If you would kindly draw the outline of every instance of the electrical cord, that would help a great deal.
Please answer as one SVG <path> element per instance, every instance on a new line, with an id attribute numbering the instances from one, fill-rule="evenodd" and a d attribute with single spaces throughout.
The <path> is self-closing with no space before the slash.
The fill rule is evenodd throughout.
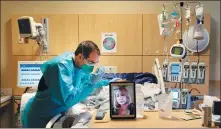
<path id="1" fill-rule="evenodd" d="M 32 47 L 32 55 L 36 55 L 34 53 L 34 48 L 36 44 L 38 44 L 36 41 Z"/>
<path id="2" fill-rule="evenodd" d="M 14 103 L 16 103 L 18 105 L 19 104 L 14 98 Z"/>
<path id="3" fill-rule="evenodd" d="M 197 52 L 198 58 L 197 65 L 198 65 L 200 60 L 200 56 L 198 50 L 198 39 L 197 42 Z M 199 74 L 196 74 L 195 83 L 197 81 L 198 75 Z M 198 73 L 198 68 L 196 72 Z"/>
<path id="4" fill-rule="evenodd" d="M 200 95 L 200 91 L 198 89 L 194 88 L 192 88 L 189 93 L 191 94 L 193 90 L 196 90 Z"/>
<path id="5" fill-rule="evenodd" d="M 44 34 L 42 34 L 43 28 L 39 27 L 38 26 L 38 31 L 40 36 L 37 37 L 37 42 L 39 46 L 39 54 L 41 62 L 42 60 L 42 53 L 44 50 L 44 46 L 42 44 L 42 40 L 44 40 L 44 36 L 43 38 Z M 43 56 L 46 58 L 44 59 L 48 58 L 48 55 L 47 54 Z"/>
<path id="6" fill-rule="evenodd" d="M 42 38 L 41 37 L 41 33 L 39 27 L 37 28 L 38 30 L 38 32 L 40 36 L 39 35 L 36 39 L 37 43 L 39 46 L 39 52 L 40 60 L 42 61 L 41 48 L 41 42 Z"/>
<path id="7" fill-rule="evenodd" d="M 25 92 L 24 90 L 23 94 L 27 92 L 30 88 L 31 87 L 26 87 Z"/>
<path id="8" fill-rule="evenodd" d="M 37 29 L 39 34 L 41 35 L 39 36 L 35 37 L 37 38 L 32 38 L 36 40 L 35 44 L 32 46 L 32 53 L 34 56 L 33 51 L 34 47 L 37 43 L 40 47 L 41 45 L 42 37 L 40 36 L 42 36 L 40 28 L 38 27 Z M 41 54 L 40 53 L 40 55 L 41 55 Z"/>
<path id="9" fill-rule="evenodd" d="M 175 85 L 175 89 L 177 85 L 177 84 L 176 82 Z"/>
<path id="10" fill-rule="evenodd" d="M 182 89 L 183 89 L 182 84 L 183 84 L 182 80 L 183 82 L 183 72 L 181 75 L 181 79 L 179 83 L 179 88 Z M 184 64 L 182 60 L 180 59 L 181 64 L 183 67 L 183 63 Z"/>

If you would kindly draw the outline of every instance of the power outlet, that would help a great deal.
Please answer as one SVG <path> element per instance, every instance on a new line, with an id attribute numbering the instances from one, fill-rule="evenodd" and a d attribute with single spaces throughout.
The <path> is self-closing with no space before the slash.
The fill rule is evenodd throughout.
<path id="1" fill-rule="evenodd" d="M 117 73 L 117 67 L 115 66 L 104 66 L 105 72 L 106 73 Z"/>
<path id="2" fill-rule="evenodd" d="M 28 39 L 27 38 L 23 38 L 19 37 L 18 42 L 20 44 L 27 44 L 28 43 Z"/>
<path id="3" fill-rule="evenodd" d="M 24 42 L 24 38 L 19 37 L 18 43 L 23 44 Z"/>

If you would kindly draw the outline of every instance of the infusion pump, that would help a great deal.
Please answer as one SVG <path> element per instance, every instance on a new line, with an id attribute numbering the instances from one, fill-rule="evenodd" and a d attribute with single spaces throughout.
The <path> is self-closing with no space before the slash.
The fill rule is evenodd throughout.
<path id="1" fill-rule="evenodd" d="M 190 69 L 189 62 L 185 62 L 183 65 L 183 73 L 182 82 L 187 83 L 188 83 L 189 78 L 189 74 L 190 70 L 188 69 Z"/>
<path id="2" fill-rule="evenodd" d="M 168 74 L 168 81 L 171 82 L 181 82 L 182 74 L 183 71 L 182 64 L 181 62 L 171 62 L 169 63 Z"/>
<path id="3" fill-rule="evenodd" d="M 198 64 L 198 69 L 197 73 L 198 71 L 197 76 L 197 83 L 201 84 L 205 83 L 205 73 L 206 67 L 205 63 L 202 62 Z"/>
<path id="4" fill-rule="evenodd" d="M 196 62 L 192 62 L 190 66 L 190 74 L 189 83 L 196 83 L 197 77 L 196 79 L 197 75 L 197 71 L 198 67 Z"/>
<path id="5" fill-rule="evenodd" d="M 190 109 L 191 105 L 191 94 L 190 94 L 188 89 L 182 89 L 176 88 L 172 88 L 171 90 L 173 97 L 172 108 L 175 109 Z"/>

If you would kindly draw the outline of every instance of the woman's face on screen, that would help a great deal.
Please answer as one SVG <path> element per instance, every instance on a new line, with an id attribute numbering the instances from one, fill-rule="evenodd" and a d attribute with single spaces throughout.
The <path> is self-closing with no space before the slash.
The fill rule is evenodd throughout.
<path id="1" fill-rule="evenodd" d="M 122 105 L 126 103 L 127 100 L 126 95 L 122 95 L 120 91 L 117 91 L 116 93 L 116 97 L 118 104 Z"/>

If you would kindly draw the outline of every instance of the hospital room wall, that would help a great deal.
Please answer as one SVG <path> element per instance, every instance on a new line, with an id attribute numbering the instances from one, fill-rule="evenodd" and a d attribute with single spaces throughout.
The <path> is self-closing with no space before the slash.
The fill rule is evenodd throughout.
<path id="1" fill-rule="evenodd" d="M 81 2 L 62 2 L 58 1 L 50 2 L 35 2 L 29 1 L 24 2 L 20 1 L 16 2 L 7 2 L 2 2 L 1 13 L 2 16 L 1 23 L 1 71 L 2 76 L 1 77 L 1 87 L 10 87 L 14 89 L 14 94 L 20 94 L 25 90 L 16 87 L 16 83 L 17 63 L 18 60 L 37 60 L 41 59 L 37 56 L 22 56 L 24 55 L 17 56 L 13 56 L 12 45 L 12 39 L 11 35 L 12 33 L 10 20 L 14 13 L 21 13 L 25 14 L 29 13 L 38 14 L 60 14 L 64 13 L 71 14 L 108 14 L 147 14 L 158 13 L 161 9 L 161 1 L 153 2 L 149 1 L 137 2 L 133 1 L 129 2 L 116 2 L 87 2 L 89 1 Z M 213 35 L 211 37 L 211 55 L 217 58 L 211 58 L 210 63 L 210 68 L 211 72 L 210 77 L 211 80 L 220 80 L 219 78 L 220 74 L 219 69 L 219 65 L 220 54 L 219 43 L 220 39 L 219 35 L 220 18 L 219 14 L 220 6 L 219 2 L 203 2 L 205 5 L 205 10 L 211 13 L 211 27 Z M 150 60 L 152 60 L 154 56 L 128 55 L 118 55 L 114 56 L 102 56 L 101 59 L 105 65 L 116 65 L 120 66 L 120 71 L 135 72 L 133 71 L 140 72 L 145 69 L 144 66 L 152 67 L 152 65 L 147 65 L 143 62 Z M 57 32 L 55 28 L 54 33 Z M 132 62 L 135 61 L 136 65 Z M 68 40 L 65 37 L 64 40 Z M 107 58 L 109 60 L 103 60 Z M 54 56 L 50 56 L 50 58 Z"/>
<path id="2" fill-rule="evenodd" d="M 156 14 L 147 14 L 143 15 L 139 14 L 128 14 L 130 15 L 122 14 L 98 14 L 94 15 L 90 14 L 63 14 L 59 15 L 47 14 L 34 14 L 30 15 L 35 19 L 36 22 L 40 22 L 41 17 L 47 17 L 50 23 L 49 32 L 57 32 L 55 33 L 50 33 L 50 39 L 49 37 L 50 45 L 50 51 L 49 55 L 52 57 L 60 54 L 65 51 L 73 51 L 73 48 L 76 48 L 77 44 L 81 41 L 88 39 L 95 41 L 100 47 L 101 32 L 116 32 L 118 37 L 117 39 L 118 43 L 117 48 L 118 52 L 110 54 L 106 53 L 102 53 L 102 55 L 108 55 L 106 56 L 102 56 L 101 63 L 105 65 L 113 65 L 118 67 L 118 72 L 152 72 L 151 68 L 154 60 L 153 55 L 161 59 L 160 55 L 164 55 L 164 51 L 162 45 L 163 41 L 161 36 L 159 36 L 159 29 L 155 29 L 158 27 Z M 14 57 L 20 57 L 13 64 L 17 65 L 17 61 L 21 60 L 25 60 L 28 56 L 39 55 L 38 47 L 33 40 L 29 40 L 29 44 L 19 44 L 18 35 L 17 18 L 28 14 L 16 14 L 11 18 L 12 30 L 12 48 Z M 206 14 L 205 17 L 205 26 L 210 33 L 210 15 Z M 198 90 L 202 91 L 202 93 L 207 94 L 208 92 L 208 75 L 207 80 L 205 85 L 201 85 L 204 87 Z M 201 54 L 205 56 L 205 60 L 208 64 L 209 60 L 209 56 L 210 48 Z M 171 36 L 168 40 L 169 47 L 177 41 Z M 209 72 L 207 69 L 207 76 Z M 172 61 L 178 61 L 177 59 Z"/>

